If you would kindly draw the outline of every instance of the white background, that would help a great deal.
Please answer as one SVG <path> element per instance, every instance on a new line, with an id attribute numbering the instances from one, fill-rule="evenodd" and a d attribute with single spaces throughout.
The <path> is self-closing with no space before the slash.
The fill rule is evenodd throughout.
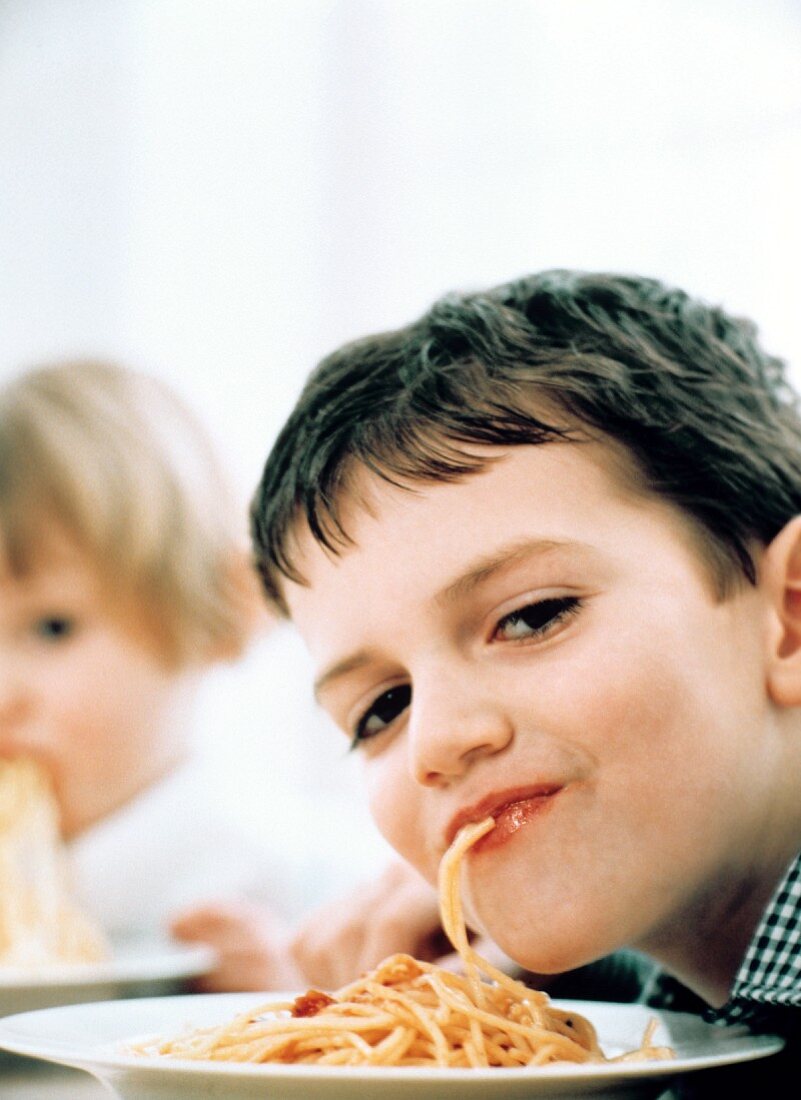
<path id="1" fill-rule="evenodd" d="M 160 374 L 177 387 L 213 431 L 245 502 L 256 483 L 267 450 L 314 361 L 345 339 L 407 322 L 445 290 L 490 285 L 548 265 L 623 270 L 658 276 L 756 318 L 771 350 L 801 364 L 798 262 L 801 249 L 801 4 L 792 0 L 18 0 L 1 0 L 0 13 L 0 379 L 39 360 L 76 354 L 106 355 Z M 354 875 L 384 857 L 361 805 L 354 759 L 307 700 L 305 655 L 292 634 L 282 630 L 208 684 L 199 716 L 205 750 L 216 758 L 232 809 L 259 823 L 296 814 L 321 841 L 353 852 Z M 301 813 L 295 792 L 300 783 L 308 796 Z"/>

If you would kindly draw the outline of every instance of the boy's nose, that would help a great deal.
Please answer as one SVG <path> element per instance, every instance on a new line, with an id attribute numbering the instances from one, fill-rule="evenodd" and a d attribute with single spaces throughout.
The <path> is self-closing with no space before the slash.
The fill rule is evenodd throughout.
<path id="1" fill-rule="evenodd" d="M 513 721 L 498 701 L 489 697 L 487 692 L 474 683 L 468 686 L 439 679 L 437 684 L 415 682 L 409 726 L 410 765 L 416 782 L 426 786 L 440 786 L 463 776 L 476 761 L 504 750 L 514 738 Z"/>

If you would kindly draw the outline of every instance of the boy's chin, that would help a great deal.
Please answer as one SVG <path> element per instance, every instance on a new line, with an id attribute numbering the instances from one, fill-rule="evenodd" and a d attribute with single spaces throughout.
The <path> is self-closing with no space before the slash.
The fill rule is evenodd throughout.
<path id="1" fill-rule="evenodd" d="M 580 950 L 575 943 L 557 942 L 539 943 L 535 945 L 528 942 L 522 943 L 516 942 L 513 938 L 504 936 L 494 941 L 502 952 L 523 970 L 534 974 L 545 975 L 558 975 L 575 969 L 595 960 L 599 955 L 597 950 Z"/>
<path id="2" fill-rule="evenodd" d="M 601 942 L 600 930 L 594 927 L 585 927 L 578 921 L 568 919 L 566 915 L 560 920 L 555 913 L 526 911 L 521 905 L 483 907 L 480 914 L 473 905 L 465 903 L 465 911 L 470 913 L 468 923 L 471 928 L 491 942 L 506 956 L 524 970 L 541 975 L 554 975 L 578 968 L 614 950 L 618 945 Z"/>

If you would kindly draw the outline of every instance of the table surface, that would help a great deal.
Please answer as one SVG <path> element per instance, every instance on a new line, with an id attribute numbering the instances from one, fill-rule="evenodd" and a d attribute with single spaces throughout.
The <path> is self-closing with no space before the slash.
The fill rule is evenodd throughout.
<path id="1" fill-rule="evenodd" d="M 0 1064 L 0 1098 L 6 1100 L 72 1100 L 109 1100 L 109 1091 L 88 1073 L 26 1059 L 5 1056 Z"/>

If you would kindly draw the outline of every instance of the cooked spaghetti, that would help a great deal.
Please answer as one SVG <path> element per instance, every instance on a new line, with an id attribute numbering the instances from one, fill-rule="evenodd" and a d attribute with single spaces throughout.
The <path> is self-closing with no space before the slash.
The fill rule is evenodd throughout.
<path id="1" fill-rule="evenodd" d="M 439 884 L 442 925 L 463 961 L 464 976 L 402 954 L 390 956 L 374 970 L 332 994 L 311 990 L 293 1001 L 266 1003 L 221 1026 L 196 1030 L 175 1039 L 145 1043 L 135 1048 L 139 1053 L 186 1059 L 260 1063 L 309 1063 L 330 1066 L 504 1067 L 541 1066 L 559 1062 L 577 1063 L 673 1057 L 671 1049 L 652 1045 L 653 1024 L 649 1026 L 639 1049 L 609 1060 L 599 1046 L 594 1026 L 582 1015 L 555 1007 L 544 992 L 532 990 L 492 966 L 471 948 L 462 915 L 459 887 L 460 864 L 466 850 L 494 826 L 493 818 L 463 827 L 441 861 Z"/>
<path id="2" fill-rule="evenodd" d="M 31 759 L 0 759 L 0 966 L 29 969 L 56 963 L 80 963 L 100 960 L 108 955 L 106 939 L 89 919 L 75 909 L 68 896 L 63 848 L 58 825 L 58 809 L 48 780 L 42 769 Z"/>

